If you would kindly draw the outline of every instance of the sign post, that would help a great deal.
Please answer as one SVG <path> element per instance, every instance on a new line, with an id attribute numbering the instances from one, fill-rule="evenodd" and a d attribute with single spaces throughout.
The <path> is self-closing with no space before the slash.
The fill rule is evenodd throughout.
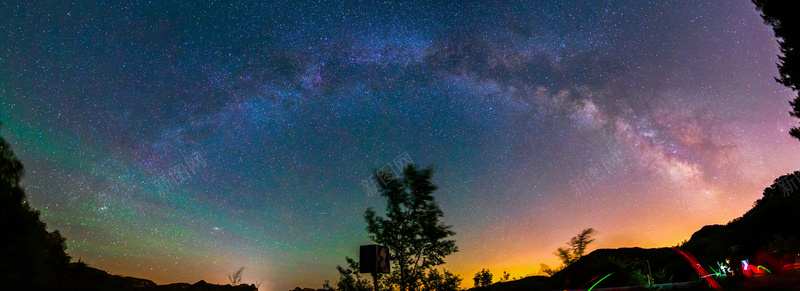
<path id="1" fill-rule="evenodd" d="M 374 291 L 379 291 L 378 286 L 378 280 L 381 273 L 390 273 L 390 267 L 389 248 L 384 246 L 376 245 L 362 245 L 360 248 L 360 273 L 371 273 L 373 277 Z"/>

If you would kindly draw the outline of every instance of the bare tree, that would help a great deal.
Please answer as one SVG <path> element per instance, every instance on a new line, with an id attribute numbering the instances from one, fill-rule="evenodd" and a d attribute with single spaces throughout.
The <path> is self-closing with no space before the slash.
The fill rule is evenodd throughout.
<path id="1" fill-rule="evenodd" d="M 241 267 L 237 272 L 230 274 L 228 274 L 228 277 L 230 281 L 232 286 L 237 286 L 241 283 L 242 279 L 242 275 L 244 267 Z"/>

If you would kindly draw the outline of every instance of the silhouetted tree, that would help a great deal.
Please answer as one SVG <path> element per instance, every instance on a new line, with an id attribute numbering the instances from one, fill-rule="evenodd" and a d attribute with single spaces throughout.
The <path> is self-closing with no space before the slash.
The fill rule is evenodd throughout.
<path id="1" fill-rule="evenodd" d="M 500 277 L 499 282 L 501 283 L 508 282 L 510 277 L 510 274 L 505 271 L 503 271 L 503 275 Z"/>
<path id="2" fill-rule="evenodd" d="M 551 275 L 555 273 L 556 272 L 553 272 L 551 273 L 552 268 L 548 265 L 543 263 L 540 263 L 540 267 L 538 271 L 535 275 Z"/>
<path id="3" fill-rule="evenodd" d="M 763 190 L 763 197 L 758 200 L 754 203 L 754 206 L 775 200 L 779 200 L 783 198 L 796 197 L 800 194 L 800 171 L 796 171 L 794 172 L 783 175 L 775 179 L 771 185 Z"/>
<path id="4" fill-rule="evenodd" d="M 29 288 L 38 288 L 51 287 L 56 284 L 57 275 L 63 272 L 70 260 L 69 256 L 65 253 L 66 247 L 65 239 L 58 231 L 48 232 L 45 223 L 40 220 L 40 212 L 32 208 L 26 200 L 24 190 L 19 184 L 24 174 L 23 166 L 14 153 L 6 140 L 0 135 L 0 229 L 3 233 L 0 242 L 0 253 L 3 257 L 0 261 L 0 282 L 6 287 L 16 288 L 23 285 Z"/>
<path id="5" fill-rule="evenodd" d="M 385 212 L 386 218 L 377 216 L 373 208 L 368 208 L 364 214 L 370 239 L 376 243 L 389 247 L 392 260 L 395 266 L 392 276 L 395 276 L 401 291 L 416 290 L 424 276 L 425 270 L 444 263 L 444 257 L 458 251 L 455 241 L 446 238 L 455 235 L 450 226 L 440 222 L 443 212 L 436 202 L 432 194 L 438 188 L 431 182 L 432 168 L 419 169 L 411 163 L 404 170 L 401 177 L 393 177 L 389 173 L 376 171 L 376 175 L 384 178 L 384 183 L 380 183 L 380 195 L 386 198 L 387 202 Z"/>
<path id="6" fill-rule="evenodd" d="M 71 258 L 66 252 L 67 247 L 66 238 L 62 236 L 58 230 L 54 230 L 53 232 L 45 232 L 45 256 L 48 261 L 47 263 L 57 271 L 63 271 L 70 262 Z M 46 225 L 42 223 L 42 229 L 46 229 Z"/>
<path id="7" fill-rule="evenodd" d="M 488 269 L 483 269 L 477 273 L 476 274 L 473 279 L 475 287 L 484 287 L 489 286 L 492 284 L 492 280 L 493 276 Z"/>
<path id="8" fill-rule="evenodd" d="M 560 267 L 552 268 L 548 266 L 544 268 L 540 269 L 540 272 L 544 273 L 547 275 L 551 276 L 563 269 L 566 266 L 562 265 Z"/>
<path id="9" fill-rule="evenodd" d="M 791 101 L 792 111 L 790 111 L 790 115 L 800 119 L 800 94 L 798 90 L 800 87 L 800 17 L 797 16 L 800 12 L 800 1 L 794 0 L 753 0 L 757 10 L 761 12 L 761 15 L 767 25 L 772 26 L 775 36 L 779 38 L 778 42 L 780 47 L 781 55 L 779 57 L 778 69 L 779 67 L 779 76 L 775 80 L 794 91 L 798 96 Z M 800 139 L 800 127 L 794 127 L 790 129 L 790 134 L 795 138 Z"/>
<path id="10" fill-rule="evenodd" d="M 446 270 L 440 273 L 437 269 L 431 268 L 428 273 L 423 280 L 422 291 L 455 291 L 459 290 L 462 279 L 457 275 L 455 275 L 450 272 Z"/>
<path id="11" fill-rule="evenodd" d="M 595 240 L 590 238 L 595 229 L 589 228 L 583 230 L 581 233 L 574 237 L 567 243 L 570 246 L 566 248 L 560 247 L 553 253 L 562 261 L 562 266 L 555 268 L 551 268 L 545 264 L 541 264 L 540 272 L 543 272 L 551 276 L 573 263 L 575 262 L 583 256 L 589 243 Z"/>
<path id="12" fill-rule="evenodd" d="M 569 248 L 558 248 L 554 253 L 561 259 L 564 266 L 565 267 L 573 263 L 579 259 L 584 255 L 586 248 L 588 244 L 595 240 L 590 237 L 595 230 L 590 228 L 584 230 L 579 234 L 571 239 L 569 243 L 568 242 Z"/>
<path id="13" fill-rule="evenodd" d="M 342 291 L 371 291 L 374 289 L 372 283 L 366 278 L 361 275 L 359 271 L 360 264 L 351 258 L 346 257 L 347 265 L 346 269 L 338 265 L 336 268 L 339 273 L 339 280 L 336 284 L 335 288 L 326 281 L 322 287 L 329 290 Z"/>
<path id="14" fill-rule="evenodd" d="M 237 286 L 241 283 L 242 279 L 242 275 L 244 267 L 241 267 L 238 271 L 234 273 L 228 274 L 229 281 L 230 281 L 232 286 Z"/>

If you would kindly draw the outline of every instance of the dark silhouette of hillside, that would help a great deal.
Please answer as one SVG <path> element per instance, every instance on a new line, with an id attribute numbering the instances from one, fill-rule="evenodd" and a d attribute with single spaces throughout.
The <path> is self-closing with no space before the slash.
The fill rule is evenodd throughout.
<path id="1" fill-rule="evenodd" d="M 730 259 L 734 268 L 740 260 L 747 259 L 751 265 L 765 267 L 775 273 L 782 273 L 781 266 L 795 262 L 800 249 L 800 171 L 778 177 L 770 187 L 764 190 L 763 197 L 754 203 L 754 207 L 740 217 L 724 225 L 707 225 L 696 232 L 680 248 L 695 256 L 700 265 L 705 268 Z M 600 277 L 612 273 L 595 288 L 645 285 L 643 274 L 647 274 L 648 263 L 657 283 L 698 281 L 698 275 L 683 257 L 670 248 L 645 249 L 641 248 L 621 248 L 617 249 L 598 249 L 586 255 L 549 277 L 537 276 L 470 289 L 474 291 L 494 291 L 588 289 Z M 800 290 L 800 278 L 793 270 L 783 276 L 773 276 L 743 280 L 729 277 L 723 285 L 725 290 Z M 691 289 L 705 289 L 704 284 L 694 284 Z"/>
<path id="2" fill-rule="evenodd" d="M 102 270 L 90 267 L 80 261 L 76 263 L 71 263 L 66 269 L 60 282 L 60 288 L 64 290 L 125 290 L 133 288 L 139 288 L 154 287 L 158 285 L 149 280 L 108 274 L 108 273 Z"/>
<path id="3" fill-rule="evenodd" d="M 49 290 L 74 290 L 97 291 L 174 291 L 182 290 L 183 291 L 257 291 L 257 288 L 253 285 L 242 284 L 237 286 L 210 284 L 201 280 L 194 284 L 182 283 L 177 283 L 162 285 L 158 285 L 150 280 L 110 274 L 102 270 L 88 266 L 81 262 L 69 264 L 62 276 L 58 282 L 58 287 Z"/>
<path id="4" fill-rule="evenodd" d="M 640 248 L 622 248 L 618 249 L 597 249 L 549 277 L 543 276 L 534 276 L 504 283 L 497 283 L 487 287 L 469 289 L 475 291 L 492 291 L 501 290 L 505 291 L 540 290 L 589 289 L 597 278 L 614 273 L 602 282 L 602 287 L 617 286 L 641 286 L 643 282 L 637 282 L 631 273 L 639 269 L 640 265 L 644 265 L 645 260 L 649 260 L 653 272 L 658 272 L 661 268 L 670 270 L 674 281 L 686 281 L 697 280 L 695 273 L 681 256 L 669 248 L 644 249 Z M 647 274 L 646 266 L 643 273 Z"/>
<path id="5" fill-rule="evenodd" d="M 158 285 L 150 280 L 109 274 L 105 271 L 96 268 L 90 267 L 80 261 L 76 263 L 70 263 L 65 269 L 58 282 L 58 286 L 48 290 L 74 290 L 97 291 L 169 291 L 176 290 L 191 291 L 257 291 L 257 288 L 253 285 L 242 284 L 237 286 L 209 284 L 202 280 L 194 284 L 182 283 L 176 283 L 164 285 Z"/>
<path id="6" fill-rule="evenodd" d="M 741 217 L 734 220 L 725 225 L 714 225 L 706 226 L 693 234 L 691 238 L 682 248 L 693 253 L 701 264 L 706 265 L 731 256 L 749 259 L 752 265 L 762 265 L 770 269 L 778 269 L 789 260 L 794 261 L 793 255 L 797 254 L 800 240 L 800 219 L 798 215 L 800 211 L 800 172 L 796 172 L 779 177 L 770 187 L 764 190 L 763 197 L 754 203 L 754 207 Z"/>

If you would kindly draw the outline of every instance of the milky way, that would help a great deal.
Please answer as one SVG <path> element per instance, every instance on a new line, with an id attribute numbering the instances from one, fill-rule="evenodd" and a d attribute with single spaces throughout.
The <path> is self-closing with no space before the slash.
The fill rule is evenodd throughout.
<path id="1" fill-rule="evenodd" d="M 5 123 L 3 131 L 27 168 L 24 183 L 31 204 L 42 212 L 44 222 L 65 234 L 71 256 L 112 273 L 152 279 L 158 283 L 207 281 L 226 284 L 226 275 L 244 265 L 245 283 L 263 278 L 262 290 L 285 290 L 298 286 L 320 288 L 324 279 L 336 281 L 336 266 L 357 255 L 358 245 L 369 243 L 362 216 L 366 207 L 382 208 L 383 201 L 363 186 L 372 171 L 403 157 L 435 169 L 436 197 L 455 232 L 460 252 L 447 258 L 445 267 L 469 279 L 483 267 L 520 276 L 537 272 L 540 263 L 557 265 L 552 251 L 586 227 L 599 231 L 593 247 L 674 246 L 705 224 L 725 223 L 745 212 L 774 178 L 799 167 L 794 157 L 799 143 L 787 134 L 790 92 L 774 81 L 778 48 L 770 28 L 763 24 L 751 1 L 569 1 L 562 4 L 501 2 L 484 4 L 389 2 L 376 3 L 254 2 L 175 3 L 168 0 L 126 5 L 110 1 L 102 4 L 0 3 L 0 120 Z"/>

